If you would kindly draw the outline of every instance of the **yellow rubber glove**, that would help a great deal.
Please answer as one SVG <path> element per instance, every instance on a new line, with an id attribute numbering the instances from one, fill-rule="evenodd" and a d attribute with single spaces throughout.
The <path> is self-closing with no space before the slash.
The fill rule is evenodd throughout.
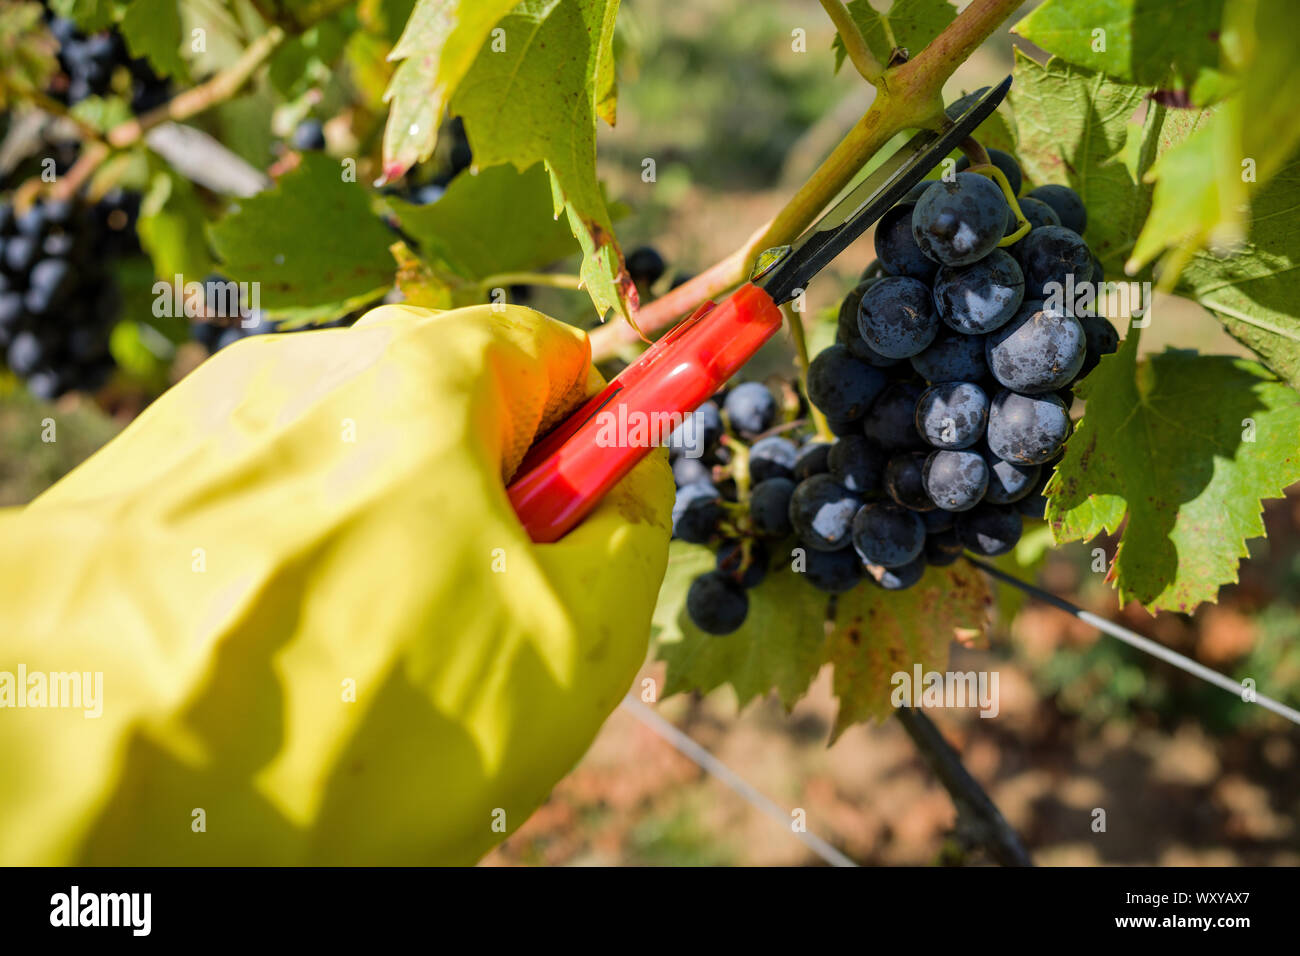
<path id="1" fill-rule="evenodd" d="M 662 452 L 644 461 L 565 540 L 541 547 L 528 541 L 510 508 L 503 487 L 532 440 L 599 386 L 584 335 L 528 309 L 478 307 L 443 313 L 392 305 L 372 311 L 355 328 L 253 337 L 224 350 L 159 399 L 116 439 L 26 508 L 0 512 L 0 864 L 471 864 L 523 822 L 583 753 L 643 661 L 651 613 L 666 562 L 672 483 Z M 20 668 L 31 674 L 102 672 L 101 716 L 86 717 L 82 707 L 12 707 L 3 680 Z"/>

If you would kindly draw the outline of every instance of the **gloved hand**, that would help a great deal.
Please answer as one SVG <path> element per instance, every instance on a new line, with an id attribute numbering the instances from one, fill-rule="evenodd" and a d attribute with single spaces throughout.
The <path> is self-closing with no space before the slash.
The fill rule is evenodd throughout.
<path id="1" fill-rule="evenodd" d="M 533 439 L 599 386 L 583 334 L 525 308 L 469 308 L 443 313 L 392 305 L 372 311 L 352 329 L 251 337 L 219 353 L 152 405 L 114 441 L 24 509 L 0 511 L 0 672 L 31 674 L 102 672 L 102 715 L 87 718 L 82 707 L 0 707 L 0 864 L 471 864 L 526 819 L 582 754 L 643 661 L 651 613 L 666 561 L 673 484 L 662 452 L 641 463 L 577 529 L 555 545 L 533 546 L 509 508 L 504 485 Z"/>

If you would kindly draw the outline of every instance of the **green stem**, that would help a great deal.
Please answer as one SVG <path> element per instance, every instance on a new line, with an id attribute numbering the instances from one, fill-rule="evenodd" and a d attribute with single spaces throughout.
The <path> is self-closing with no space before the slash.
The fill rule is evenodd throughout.
<path id="1" fill-rule="evenodd" d="M 841 0 L 820 0 L 821 4 L 836 28 L 845 49 L 847 57 L 861 75 L 875 86 L 885 70 L 871 52 L 860 30 Z"/>
<path id="2" fill-rule="evenodd" d="M 279 27 L 271 27 L 268 31 L 248 46 L 238 60 L 203 83 L 181 93 L 152 110 L 119 124 L 108 131 L 104 142 L 91 142 L 69 171 L 62 177 L 51 192 L 56 198 L 70 198 L 110 154 L 112 149 L 124 149 L 137 143 L 152 129 L 167 122 L 182 121 L 234 96 L 287 38 L 285 31 Z"/>
<path id="3" fill-rule="evenodd" d="M 666 326 L 702 302 L 746 281 L 761 250 L 793 241 L 847 185 L 863 164 L 901 130 L 920 127 L 933 128 L 945 123 L 941 91 L 947 79 L 996 28 L 1019 7 L 1021 0 L 973 0 L 944 31 L 911 60 L 884 71 L 878 95 L 866 113 L 775 217 L 752 235 L 741 248 L 638 312 L 638 326 L 646 335 Z M 639 340 L 637 334 L 623 323 L 611 323 L 591 334 L 592 357 L 598 362 L 615 354 L 627 343 Z"/>
<path id="4" fill-rule="evenodd" d="M 724 436 L 724 440 L 731 453 L 731 458 L 728 466 L 731 477 L 735 481 L 738 501 L 742 503 L 748 501 L 750 488 L 749 457 L 749 447 L 742 442 L 730 436 Z"/>
<path id="5" fill-rule="evenodd" d="M 795 346 L 799 387 L 808 405 L 819 438 L 833 442 L 834 436 L 824 415 L 812 402 L 808 393 L 807 378 L 810 361 L 806 341 L 805 329 L 802 320 L 788 302 L 781 307 L 788 323 L 792 340 Z"/>
<path id="6" fill-rule="evenodd" d="M 534 285 L 573 290 L 581 289 L 582 281 L 579 276 L 566 274 L 528 272 L 510 272 L 489 276 L 475 283 L 482 289 L 487 289 L 517 285 Z"/>

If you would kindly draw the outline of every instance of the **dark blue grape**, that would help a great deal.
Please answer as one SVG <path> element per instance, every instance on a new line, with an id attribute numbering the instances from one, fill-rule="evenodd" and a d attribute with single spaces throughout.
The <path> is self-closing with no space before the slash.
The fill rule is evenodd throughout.
<path id="1" fill-rule="evenodd" d="M 245 337 L 243 330 L 236 326 L 223 329 L 218 338 L 216 347 L 218 351 L 222 350 L 239 341 Z"/>
<path id="2" fill-rule="evenodd" d="M 959 515 L 956 524 L 957 535 L 965 548 L 982 556 L 995 556 L 1007 553 L 1012 550 L 1019 539 L 1022 531 L 1022 516 L 1013 508 L 985 503 Z"/>
<path id="3" fill-rule="evenodd" d="M 951 529 L 955 523 L 955 513 L 937 508 L 920 513 L 928 535 Z"/>
<path id="4" fill-rule="evenodd" d="M 792 441 L 780 436 L 770 436 L 757 441 L 750 450 L 749 471 L 751 481 L 755 483 L 778 477 L 792 478 L 798 450 Z"/>
<path id="5" fill-rule="evenodd" d="M 11 371 L 24 378 L 33 373 L 45 359 L 45 349 L 37 337 L 31 331 L 23 331 L 14 336 L 9 346 L 7 354 L 7 363 Z"/>
<path id="6" fill-rule="evenodd" d="M 48 367 L 35 370 L 26 376 L 26 385 L 31 394 L 44 401 L 51 401 L 56 398 L 66 390 L 65 384 L 57 371 Z"/>
<path id="7" fill-rule="evenodd" d="M 413 204 L 422 206 L 431 204 L 440 200 L 445 193 L 444 186 L 431 182 L 416 187 L 411 191 L 410 200 Z M 512 287 L 514 301 L 519 301 L 525 297 L 514 291 L 516 287 Z"/>
<path id="8" fill-rule="evenodd" d="M 20 293 L 7 291 L 0 294 L 0 330 L 9 330 L 14 328 L 23 314 L 23 299 Z"/>
<path id="9" fill-rule="evenodd" d="M 1006 323 L 1016 314 L 1024 298 L 1025 282 L 1021 268 L 1012 256 L 1000 249 L 995 249 L 984 259 L 964 267 L 943 267 L 937 272 L 934 288 L 934 298 L 942 321 L 955 331 L 971 335 L 991 332 Z"/>
<path id="10" fill-rule="evenodd" d="M 926 535 L 923 523 L 917 514 L 893 502 L 878 502 L 865 505 L 857 512 L 852 521 L 852 545 L 865 564 L 886 567 L 900 567 L 916 559 L 922 552 Z"/>
<path id="11" fill-rule="evenodd" d="M 1049 225 L 1033 229 L 1012 247 L 1025 277 L 1026 297 L 1047 297 L 1055 294 L 1064 295 L 1072 288 L 1077 288 L 1091 280 L 1093 270 L 1092 255 L 1085 242 L 1073 231 L 1062 226 Z"/>
<path id="12" fill-rule="evenodd" d="M 918 279 L 902 276 L 891 276 L 876 283 L 863 295 L 859 308 L 859 326 L 863 338 L 872 349 L 889 358 L 907 358 L 924 350 L 935 338 L 940 324 L 929 287 Z"/>
<path id="13" fill-rule="evenodd" d="M 982 443 L 979 449 L 988 467 L 988 488 L 985 494 L 985 500 L 993 504 L 1011 504 L 1024 498 L 1032 492 L 1040 477 L 1041 465 L 1023 465 L 1001 459 L 989 450 L 986 443 Z"/>
<path id="14" fill-rule="evenodd" d="M 723 405 L 723 409 L 732 428 L 739 433 L 746 436 L 756 435 L 769 429 L 775 420 L 778 409 L 776 399 L 767 387 L 757 382 L 745 382 L 735 387 L 727 394 Z"/>
<path id="15" fill-rule="evenodd" d="M 4 265 L 12 276 L 25 275 L 35 262 L 40 250 L 40 241 L 34 238 L 23 234 L 7 238 L 4 245 Z"/>
<path id="16" fill-rule="evenodd" d="M 1021 465 L 1041 464 L 1048 461 L 1060 451 L 1070 433 L 1071 422 L 1064 404 L 1054 395 L 1026 396 L 1005 389 L 995 396 L 990 405 L 987 439 L 990 451 L 999 458 Z"/>
<path id="17" fill-rule="evenodd" d="M 862 423 L 861 433 L 887 450 L 923 449 L 927 445 L 915 427 L 915 410 L 924 387 L 910 382 L 897 382 L 888 386 L 868 411 Z"/>
<path id="18" fill-rule="evenodd" d="M 47 258 L 38 262 L 33 266 L 29 278 L 29 287 L 42 290 L 50 296 L 51 301 L 56 301 L 73 286 L 74 279 L 71 266 L 65 259 Z"/>
<path id="19" fill-rule="evenodd" d="M 725 574 L 715 570 L 701 575 L 692 582 L 686 597 L 686 612 L 695 626 L 706 633 L 719 636 L 733 633 L 743 624 L 749 610 L 749 599 L 744 589 Z"/>
<path id="20" fill-rule="evenodd" d="M 1087 222 L 1086 208 L 1080 196 L 1070 187 L 1054 184 L 1037 187 L 1029 192 L 1028 196 L 1045 203 L 1053 209 L 1062 225 L 1080 235 L 1084 232 Z"/>
<path id="21" fill-rule="evenodd" d="M 627 270 L 633 281 L 647 285 L 654 285 L 665 272 L 665 262 L 657 250 L 649 246 L 643 246 L 635 249 L 627 255 L 625 262 Z"/>
<path id="22" fill-rule="evenodd" d="M 1079 321 L 1085 336 L 1085 357 L 1079 371 L 1075 377 L 1076 381 L 1085 377 L 1098 365 L 1103 355 L 1115 353 L 1118 349 L 1119 339 L 1117 331 L 1107 318 L 1093 314 L 1079 317 Z"/>
<path id="23" fill-rule="evenodd" d="M 866 496 L 881 492 L 886 456 L 879 446 L 861 435 L 843 437 L 831 447 L 828 460 L 830 474 L 847 489 L 859 495 Z"/>
<path id="24" fill-rule="evenodd" d="M 934 452 L 927 458 L 924 466 L 923 479 L 927 495 L 940 509 L 956 512 L 965 512 L 976 506 L 983 498 L 988 485 L 988 469 L 985 460 L 978 452 L 965 450 L 959 451 L 942 450 Z"/>
<path id="25" fill-rule="evenodd" d="M 922 555 L 904 565 L 890 568 L 870 564 L 865 568 L 867 578 L 883 589 L 890 591 L 904 590 L 916 584 L 924 574 L 926 563 Z"/>
<path id="26" fill-rule="evenodd" d="M 1014 503 L 1013 507 L 1023 516 L 1041 520 L 1045 515 L 1047 500 L 1043 493 L 1053 473 L 1054 466 L 1059 457 L 1054 461 L 1046 463 L 1042 466 L 1038 479 L 1028 495 Z"/>
<path id="27" fill-rule="evenodd" d="M 936 507 L 926 491 L 923 476 L 927 453 L 922 451 L 899 452 L 890 457 L 886 465 L 883 477 L 884 488 L 889 497 L 898 504 L 917 512 L 925 512 Z"/>
<path id="28" fill-rule="evenodd" d="M 1080 322 L 1072 316 L 1046 307 L 1036 308 L 1032 304 L 1020 312 L 1013 320 L 989 335 L 986 341 L 986 358 L 990 372 L 1005 387 L 1027 395 L 1051 392 L 1068 385 L 1080 371 L 1086 356 L 1086 337 Z"/>
<path id="29" fill-rule="evenodd" d="M 1028 196 L 1019 198 L 1018 203 L 1025 218 L 1029 223 L 1031 229 L 1049 225 L 1061 226 L 1061 222 L 1055 210 L 1045 202 Z M 1016 224 L 1013 213 L 1007 229 L 1008 235 L 1015 231 Z"/>
<path id="30" fill-rule="evenodd" d="M 76 238 L 68 233 L 54 233 L 45 237 L 41 246 L 41 250 L 44 255 L 51 258 L 69 258 L 76 250 Z"/>
<path id="31" fill-rule="evenodd" d="M 293 149 L 301 151 L 316 151 L 325 149 L 326 142 L 321 121 L 309 117 L 300 122 L 292 133 L 291 142 Z"/>
<path id="32" fill-rule="evenodd" d="M 793 528 L 805 544 L 817 550 L 832 551 L 847 547 L 850 542 L 850 526 L 854 515 L 861 504 L 861 498 L 848 490 L 828 475 L 815 475 L 797 486 L 791 498 L 789 514 Z"/>
<path id="33" fill-rule="evenodd" d="M 1002 171 L 1007 180 L 1012 193 L 1018 196 L 1023 182 L 1023 176 L 1022 171 L 1016 159 L 1010 154 L 997 149 L 989 148 L 987 152 L 993 165 Z M 958 173 L 968 170 L 971 164 L 969 157 L 964 155 L 958 160 L 955 168 Z"/>
<path id="34" fill-rule="evenodd" d="M 723 515 L 721 495 L 714 486 L 701 482 L 678 489 L 672 512 L 673 536 L 686 542 L 704 544 L 712 537 Z"/>
<path id="35" fill-rule="evenodd" d="M 958 266 L 972 263 L 988 255 L 1003 237 L 1009 207 L 999 187 L 987 178 L 974 173 L 958 173 L 952 182 L 938 181 L 929 187 L 915 205 L 912 224 L 915 239 L 922 251 L 931 258 L 944 265 Z"/>
<path id="36" fill-rule="evenodd" d="M 789 516 L 790 502 L 796 486 L 794 481 L 787 478 L 778 477 L 759 482 L 752 488 L 749 504 L 750 513 L 755 533 L 770 537 L 782 537 L 792 533 L 793 529 Z"/>
<path id="37" fill-rule="evenodd" d="M 844 420 L 831 418 L 828 417 L 827 422 L 832 434 L 838 438 L 847 437 L 853 435 L 860 435 L 862 431 L 863 420 L 860 418 Z"/>
<path id="38" fill-rule="evenodd" d="M 748 557 L 745 553 L 745 543 L 736 539 L 729 539 L 719 544 L 717 553 L 716 570 L 726 575 L 747 590 L 756 587 L 766 576 L 770 562 L 768 551 L 761 541 L 752 540 L 748 541 Z"/>
<path id="39" fill-rule="evenodd" d="M 848 592 L 858 585 L 862 578 L 863 570 L 856 552 L 851 547 L 842 550 L 830 552 L 808 549 L 805 553 L 805 567 L 803 573 L 807 581 L 821 591 L 832 594 L 838 594 Z"/>
<path id="40" fill-rule="evenodd" d="M 846 346 L 832 345 L 817 355 L 810 364 L 807 377 L 808 398 L 830 419 L 843 422 L 860 419 L 886 387 L 887 379 L 882 372 L 853 357 Z"/>
<path id="41" fill-rule="evenodd" d="M 911 277 L 928 283 L 933 277 L 938 267 L 937 263 L 923 253 L 917 243 L 912 230 L 912 217 L 915 203 L 902 202 L 887 210 L 875 226 L 874 244 L 877 258 L 888 275 Z"/>
<path id="42" fill-rule="evenodd" d="M 706 401 L 684 419 L 683 423 L 670 434 L 666 443 L 673 455 L 681 454 L 691 457 L 701 457 L 708 453 L 723 435 L 723 428 L 719 408 L 713 401 Z"/>
<path id="43" fill-rule="evenodd" d="M 26 211 L 18 214 L 15 220 L 15 224 L 18 234 L 39 241 L 43 236 L 47 227 L 47 220 L 42 203 L 33 203 Z"/>
<path id="44" fill-rule="evenodd" d="M 946 566 L 955 562 L 961 555 L 964 548 L 954 527 L 927 534 L 924 552 L 926 563 L 932 566 Z M 936 512 L 951 515 L 952 512 Z"/>
<path id="45" fill-rule="evenodd" d="M 963 334 L 944 327 L 930 346 L 919 354 L 911 357 L 910 362 L 915 371 L 924 379 L 932 383 L 965 381 L 974 382 L 983 378 L 988 374 L 983 336 Z"/>
<path id="46" fill-rule="evenodd" d="M 712 469 L 699 458 L 689 458 L 685 456 L 679 456 L 672 462 L 672 470 L 676 486 L 680 487 L 701 482 L 712 482 Z"/>
<path id="47" fill-rule="evenodd" d="M 827 442 L 814 440 L 805 443 L 798 451 L 794 468 L 794 478 L 799 481 L 805 480 L 815 474 L 829 472 L 829 456 L 832 444 Z"/>
<path id="48" fill-rule="evenodd" d="M 879 279 L 871 279 L 860 282 L 846 297 L 842 302 L 837 317 L 837 330 L 835 343 L 846 347 L 854 357 L 874 367 L 885 368 L 898 364 L 902 359 L 892 359 L 881 355 L 871 348 L 861 336 L 858 320 L 858 310 L 862 295 Z"/>
<path id="49" fill-rule="evenodd" d="M 952 450 L 970 447 L 983 437 L 987 421 L 989 402 L 985 392 L 977 385 L 967 382 L 948 382 L 929 387 L 919 398 L 916 410 L 916 427 L 924 439 L 935 448 Z"/>

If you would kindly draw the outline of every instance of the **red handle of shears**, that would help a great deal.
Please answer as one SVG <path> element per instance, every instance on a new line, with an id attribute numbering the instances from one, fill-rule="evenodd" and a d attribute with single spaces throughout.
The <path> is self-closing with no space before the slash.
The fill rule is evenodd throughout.
<path id="1" fill-rule="evenodd" d="M 582 520 L 608 491 L 657 445 L 663 444 L 674 427 L 710 397 L 782 326 L 782 312 L 766 291 L 750 283 L 740 287 L 720 305 L 708 301 L 654 345 L 530 450 L 507 490 L 514 509 L 533 541 L 541 543 L 556 541 Z"/>

